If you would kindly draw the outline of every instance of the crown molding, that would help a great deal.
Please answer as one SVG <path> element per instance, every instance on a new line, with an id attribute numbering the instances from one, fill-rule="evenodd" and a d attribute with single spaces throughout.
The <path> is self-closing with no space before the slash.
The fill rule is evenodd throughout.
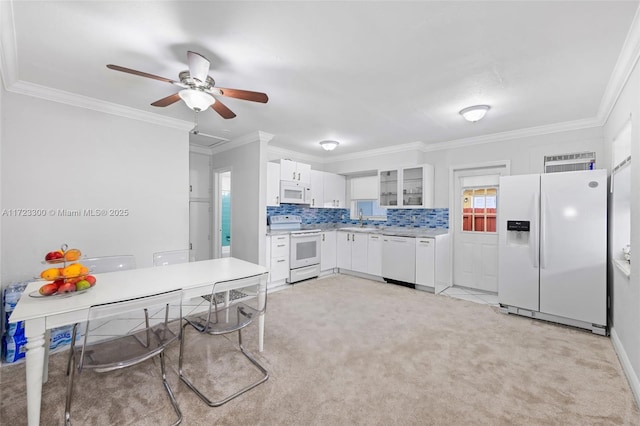
<path id="1" fill-rule="evenodd" d="M 640 7 L 638 7 L 635 14 L 630 28 L 613 71 L 610 78 L 601 101 L 597 117 L 601 125 L 605 124 L 613 110 L 616 103 L 631 75 L 636 64 L 640 58 Z"/>
<path id="2" fill-rule="evenodd" d="M 13 8 L 13 1 L 0 1 L 0 73 L 6 91 L 17 80 L 17 52 Z"/>
<path id="3" fill-rule="evenodd" d="M 298 161 L 310 162 L 315 163 L 323 164 L 329 162 L 325 158 L 313 155 L 302 153 L 288 149 L 283 148 L 270 145 L 268 147 L 268 155 L 269 155 L 281 158 L 294 158 Z M 336 157 L 332 157 L 331 160 L 332 160 Z"/>
<path id="4" fill-rule="evenodd" d="M 6 90 L 11 92 L 65 104 L 73 106 L 92 110 L 147 122 L 158 125 L 188 131 L 192 129 L 193 123 L 141 110 L 72 93 L 32 83 L 21 81 L 17 81 Z"/>
<path id="5" fill-rule="evenodd" d="M 598 127 L 602 125 L 597 118 L 590 118 L 547 125 L 490 134 L 474 137 L 447 141 L 428 144 L 424 144 L 423 152 L 430 152 L 448 149 L 459 148 L 516 139 L 577 130 Z"/>

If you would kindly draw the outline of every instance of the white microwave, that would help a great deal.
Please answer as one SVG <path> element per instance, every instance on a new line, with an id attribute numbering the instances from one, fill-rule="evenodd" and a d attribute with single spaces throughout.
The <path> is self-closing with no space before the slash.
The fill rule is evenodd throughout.
<path id="1" fill-rule="evenodd" d="M 304 204 L 308 204 L 307 197 L 307 193 L 309 189 L 302 185 L 294 182 L 286 181 L 280 181 L 280 203 Z"/>

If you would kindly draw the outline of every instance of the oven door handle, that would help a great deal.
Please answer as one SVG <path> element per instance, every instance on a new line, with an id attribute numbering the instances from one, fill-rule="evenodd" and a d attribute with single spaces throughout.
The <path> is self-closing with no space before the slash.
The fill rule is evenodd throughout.
<path id="1" fill-rule="evenodd" d="M 291 238 L 299 238 L 316 237 L 316 236 L 319 237 L 320 235 L 320 233 L 306 233 L 304 234 L 290 234 Z"/>

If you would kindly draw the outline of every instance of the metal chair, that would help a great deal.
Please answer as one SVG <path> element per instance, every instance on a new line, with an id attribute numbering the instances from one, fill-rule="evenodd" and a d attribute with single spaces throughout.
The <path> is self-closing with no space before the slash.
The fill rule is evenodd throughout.
<path id="1" fill-rule="evenodd" d="M 80 342 L 76 342 L 76 332 L 79 324 L 74 325 L 67 373 L 69 377 L 67 387 L 65 411 L 65 424 L 70 425 L 70 412 L 74 386 L 74 376 L 88 370 L 98 373 L 103 373 L 130 367 L 137 365 L 156 356 L 160 358 L 162 382 L 178 419 L 171 424 L 176 426 L 182 422 L 182 414 L 166 378 L 166 374 L 164 352 L 167 346 L 180 339 L 182 313 L 181 308 L 182 292 L 178 290 L 136 299 L 93 306 L 89 309 L 84 336 Z M 139 326 L 130 331 L 108 339 L 92 337 L 92 321 L 115 317 L 132 312 L 139 313 L 144 311 L 144 317 Z M 127 383 L 123 383 L 123 388 L 127 388 Z"/>
<path id="2" fill-rule="evenodd" d="M 113 256 L 108 256 L 88 258 L 81 259 L 81 261 L 84 266 L 88 267 L 91 273 L 101 273 L 135 269 L 136 267 L 135 257 L 132 255 L 115 255 Z"/>
<path id="3" fill-rule="evenodd" d="M 242 338 L 242 329 L 246 327 L 266 311 L 266 303 L 267 297 L 266 286 L 267 276 L 266 274 L 243 279 L 247 283 L 241 290 L 245 297 L 230 305 L 218 306 L 223 303 L 217 300 L 216 294 L 225 292 L 225 282 L 216 283 L 212 286 L 209 307 L 207 311 L 197 315 L 185 317 L 182 336 L 180 343 L 179 368 L 179 378 L 208 405 L 212 407 L 220 406 L 264 382 L 269 378 L 268 372 L 243 345 Z M 183 369 L 185 358 L 186 326 L 190 326 L 198 332 L 215 336 L 238 332 L 238 343 L 240 351 L 261 373 L 260 379 L 245 386 L 228 396 L 218 400 L 211 400 L 206 396 L 187 378 Z"/>
<path id="4" fill-rule="evenodd" d="M 185 249 L 183 250 L 176 250 L 172 251 L 158 252 L 153 254 L 153 266 L 159 266 L 181 263 L 186 263 L 191 261 L 190 250 Z"/>

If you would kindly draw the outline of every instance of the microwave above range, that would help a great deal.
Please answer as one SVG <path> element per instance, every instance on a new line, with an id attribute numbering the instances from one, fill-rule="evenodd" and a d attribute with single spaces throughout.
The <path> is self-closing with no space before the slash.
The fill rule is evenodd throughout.
<path id="1" fill-rule="evenodd" d="M 280 181 L 280 203 L 303 204 L 309 204 L 308 197 L 310 193 L 310 189 L 304 184 L 288 181 Z"/>

